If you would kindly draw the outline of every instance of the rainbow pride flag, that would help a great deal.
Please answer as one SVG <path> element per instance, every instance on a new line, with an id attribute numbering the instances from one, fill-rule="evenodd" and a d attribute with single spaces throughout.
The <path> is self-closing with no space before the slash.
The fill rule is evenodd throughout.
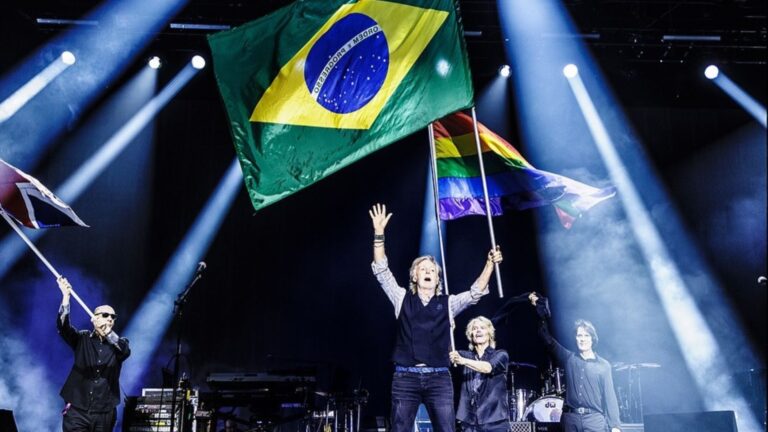
<path id="1" fill-rule="evenodd" d="M 510 144 L 483 125 L 478 122 L 478 127 L 492 215 L 501 215 L 504 209 L 523 210 L 552 204 L 564 228 L 571 228 L 575 220 L 593 206 L 615 195 L 615 187 L 596 188 L 563 176 L 535 168 Z M 438 179 L 439 210 L 441 219 L 450 220 L 469 215 L 486 215 L 483 190 L 471 117 L 459 111 L 434 123 Z"/>

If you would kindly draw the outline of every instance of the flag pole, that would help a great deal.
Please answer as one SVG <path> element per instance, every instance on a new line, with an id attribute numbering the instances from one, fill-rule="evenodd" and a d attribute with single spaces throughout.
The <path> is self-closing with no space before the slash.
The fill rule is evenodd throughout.
<path id="1" fill-rule="evenodd" d="M 486 177 L 483 160 L 475 108 L 474 105 L 471 109 L 473 124 L 473 128 L 477 151 L 483 189 L 485 207 L 492 249 L 495 249 L 497 245 L 493 226 L 491 209 Z M 503 289 L 500 274 L 499 264 L 495 262 L 495 273 L 498 289 L 499 297 L 503 299 Z"/>
<path id="2" fill-rule="evenodd" d="M 57 271 L 43 255 L 16 224 L 1 207 L 0 209 L 0 213 L 6 221 L 11 227 L 21 238 L 38 257 L 56 278 L 57 280 L 62 277 Z M 91 318 L 93 317 L 93 313 L 85 304 L 75 292 L 72 288 L 71 293 L 72 297 L 76 300 L 89 316 Z"/>
<path id="3" fill-rule="evenodd" d="M 431 174 L 433 189 L 433 199 L 438 236 L 441 259 L 443 266 L 443 281 L 446 295 L 449 295 L 446 258 L 444 249 L 444 245 L 442 227 L 439 210 L 439 202 L 436 159 L 436 154 L 434 134 L 433 124 L 431 122 L 428 126 L 431 161 Z M 455 324 L 449 302 L 448 310 L 450 326 L 451 327 L 450 334 L 451 350 L 455 352 L 455 343 L 453 331 Z"/>

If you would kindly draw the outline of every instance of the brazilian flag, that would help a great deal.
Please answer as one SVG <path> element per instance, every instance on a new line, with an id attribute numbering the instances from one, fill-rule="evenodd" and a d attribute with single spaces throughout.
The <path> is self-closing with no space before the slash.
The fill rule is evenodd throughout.
<path id="1" fill-rule="evenodd" d="M 379 149 L 422 128 L 445 115 L 472 105 L 473 91 L 466 50 L 453 0 L 405 0 L 393 1 L 371 0 L 300 0 L 269 15 L 235 29 L 209 36 L 216 78 L 230 122 L 235 148 L 240 160 L 246 186 L 254 208 L 258 210 L 303 188 Z"/>

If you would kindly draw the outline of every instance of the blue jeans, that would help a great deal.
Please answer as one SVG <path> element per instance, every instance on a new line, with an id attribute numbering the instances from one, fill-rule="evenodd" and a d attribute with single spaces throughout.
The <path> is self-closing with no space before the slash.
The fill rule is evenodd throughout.
<path id="1" fill-rule="evenodd" d="M 610 430 L 603 414 L 597 413 L 586 414 L 570 413 L 563 413 L 561 419 L 561 423 L 563 426 L 563 432 L 605 432 Z"/>
<path id="2" fill-rule="evenodd" d="M 453 385 L 450 372 L 425 373 L 395 372 L 393 376 L 392 387 L 391 432 L 413 432 L 414 424 L 418 408 L 421 403 L 425 404 L 434 432 L 455 432 L 455 416 L 453 394 Z"/>

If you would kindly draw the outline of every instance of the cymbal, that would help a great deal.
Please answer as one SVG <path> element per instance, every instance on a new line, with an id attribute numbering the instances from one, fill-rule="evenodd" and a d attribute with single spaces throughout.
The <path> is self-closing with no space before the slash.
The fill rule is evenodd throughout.
<path id="1" fill-rule="evenodd" d="M 613 365 L 614 370 L 621 371 L 630 369 L 651 368 L 659 368 L 662 366 L 657 363 L 633 363 L 629 364 L 618 362 Z"/>
<path id="2" fill-rule="evenodd" d="M 509 362 L 508 365 L 510 367 L 522 368 L 521 367 L 537 369 L 538 367 L 535 365 L 529 363 L 517 362 Z"/>

